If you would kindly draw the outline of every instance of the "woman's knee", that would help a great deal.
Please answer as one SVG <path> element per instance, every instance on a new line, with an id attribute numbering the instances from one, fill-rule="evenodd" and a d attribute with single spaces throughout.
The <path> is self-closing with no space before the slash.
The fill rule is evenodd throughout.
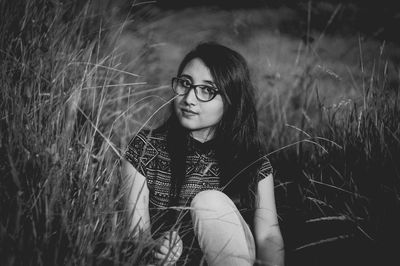
<path id="1" fill-rule="evenodd" d="M 232 207 L 230 208 L 235 207 L 233 203 L 229 197 L 224 193 L 220 191 L 216 190 L 206 190 L 197 194 L 193 199 L 191 203 L 191 205 L 192 211 L 201 210 L 212 210 L 216 211 L 221 210 L 227 210 L 227 208 Z"/>

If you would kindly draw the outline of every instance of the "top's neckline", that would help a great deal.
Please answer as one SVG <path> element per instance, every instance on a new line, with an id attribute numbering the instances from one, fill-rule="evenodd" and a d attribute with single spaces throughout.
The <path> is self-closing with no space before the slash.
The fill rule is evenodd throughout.
<path id="1" fill-rule="evenodd" d="M 209 151 L 215 149 L 216 144 L 217 142 L 217 138 L 213 138 L 204 142 L 202 142 L 196 139 L 189 135 L 189 147 L 191 147 L 195 149 L 196 151 L 204 153 Z"/>

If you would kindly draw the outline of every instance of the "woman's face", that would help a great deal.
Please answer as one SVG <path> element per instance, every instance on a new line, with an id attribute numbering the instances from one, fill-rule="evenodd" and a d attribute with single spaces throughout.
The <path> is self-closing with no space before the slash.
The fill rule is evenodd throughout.
<path id="1" fill-rule="evenodd" d="M 214 134 L 214 129 L 215 127 L 221 119 L 223 114 L 224 108 L 222 96 L 219 93 L 215 98 L 208 102 L 199 101 L 196 97 L 194 89 L 192 89 L 185 95 L 179 95 L 174 101 L 174 109 L 179 120 L 182 126 L 190 130 L 193 138 L 203 142 L 212 138 Z M 200 58 L 194 58 L 185 66 L 180 76 L 190 81 L 192 85 L 198 85 L 202 84 L 216 87 L 210 71 Z"/>

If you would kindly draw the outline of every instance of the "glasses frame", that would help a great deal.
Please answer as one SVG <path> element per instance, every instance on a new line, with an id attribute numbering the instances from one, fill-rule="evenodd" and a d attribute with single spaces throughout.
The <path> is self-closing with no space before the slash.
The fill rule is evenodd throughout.
<path id="1" fill-rule="evenodd" d="M 176 91 L 174 87 L 174 82 L 177 81 L 182 80 L 186 81 L 186 79 L 184 79 L 177 77 L 173 77 L 171 81 L 171 85 L 172 89 L 176 95 L 181 95 L 179 96 L 187 95 L 193 88 L 197 99 L 198 100 L 202 102 L 207 102 L 212 101 L 219 93 L 220 95 L 220 91 L 216 88 L 215 87 L 203 84 L 193 85 L 194 84 L 189 84 L 189 88 L 187 92 L 181 94 Z M 213 89 L 215 93 L 214 94 L 209 100 L 204 100 L 199 98 L 198 95 L 197 88 L 199 87 L 208 87 Z"/>

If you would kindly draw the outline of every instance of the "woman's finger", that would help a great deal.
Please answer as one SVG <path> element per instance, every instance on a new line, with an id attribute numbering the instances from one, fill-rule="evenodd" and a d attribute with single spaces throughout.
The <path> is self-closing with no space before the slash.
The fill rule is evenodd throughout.
<path id="1" fill-rule="evenodd" d="M 159 251 L 160 252 L 165 254 L 171 249 L 173 249 L 175 251 L 182 247 L 183 244 L 182 241 L 175 241 L 175 243 L 174 243 L 167 239 L 166 239 L 162 241 L 158 249 Z"/>
<path id="2" fill-rule="evenodd" d="M 178 242 L 180 239 L 178 232 L 174 231 L 170 231 L 172 232 L 165 232 L 163 236 L 163 239 L 166 239 L 173 243 Z"/>
<path id="3" fill-rule="evenodd" d="M 168 256 L 168 258 L 166 254 L 164 254 L 157 252 L 153 252 L 153 257 L 158 260 L 161 261 L 171 262 L 173 263 L 177 261 L 179 259 L 180 255 L 178 256 L 175 255 L 171 252 Z"/>
<path id="4" fill-rule="evenodd" d="M 174 263 L 178 261 L 182 253 L 183 247 L 183 243 L 177 232 L 167 232 L 160 240 L 160 244 L 153 252 L 153 256 L 156 260 L 163 261 L 165 266 L 166 265 L 172 265 L 170 263 Z"/>
<path id="5" fill-rule="evenodd" d="M 158 252 L 153 252 L 153 254 L 152 254 L 155 259 L 160 260 L 164 260 L 166 258 L 166 254 L 162 254 Z"/>
<path id="6" fill-rule="evenodd" d="M 165 255 L 169 252 L 170 248 L 167 246 L 163 245 L 159 247 L 157 251 L 160 253 L 165 254 Z"/>
<path id="7" fill-rule="evenodd" d="M 155 251 L 156 252 L 157 252 L 164 255 L 171 254 L 173 254 L 175 256 L 180 256 L 180 255 L 182 252 L 183 248 L 182 244 L 179 244 L 178 242 L 178 244 L 171 248 L 170 246 L 166 245 L 159 246 Z"/>
<path id="8" fill-rule="evenodd" d="M 161 254 L 166 255 L 180 256 L 180 255 L 182 251 L 182 247 L 178 246 L 177 246 L 173 248 L 172 249 L 166 246 L 162 246 L 156 251 Z"/>

